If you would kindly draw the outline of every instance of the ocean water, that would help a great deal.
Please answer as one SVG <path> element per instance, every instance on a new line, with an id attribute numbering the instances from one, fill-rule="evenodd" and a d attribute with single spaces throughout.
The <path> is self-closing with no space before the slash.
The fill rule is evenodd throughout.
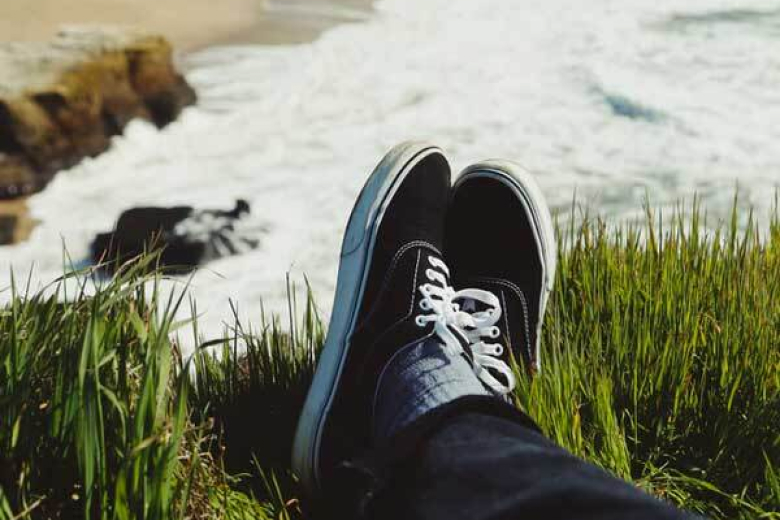
<path id="1" fill-rule="evenodd" d="M 200 207 L 231 207 L 236 197 L 250 200 L 253 212 L 246 225 L 262 239 L 257 251 L 212 262 L 194 276 L 190 291 L 201 313 L 201 332 L 210 339 L 231 319 L 230 299 L 247 322 L 257 323 L 261 312 L 286 310 L 286 274 L 301 283 L 305 274 L 325 315 L 330 307 L 341 235 L 354 199 L 367 175 L 387 149 L 400 140 L 423 137 L 443 146 L 457 171 L 476 159 L 510 157 L 535 172 L 552 208 L 566 214 L 573 198 L 617 222 L 640 216 L 645 196 L 653 206 L 669 208 L 697 192 L 712 221 L 728 215 L 737 186 L 743 205 L 752 205 L 765 225 L 780 182 L 780 2 L 755 0 L 614 0 L 523 2 L 512 0 L 381 0 L 363 20 L 333 28 L 313 43 L 290 46 L 241 46 L 212 48 L 184 58 L 188 77 L 200 94 L 200 103 L 161 133 L 145 123 L 133 123 L 107 153 L 58 175 L 52 185 L 29 201 L 34 216 L 42 221 L 28 243 L 0 249 L 0 286 L 8 285 L 10 265 L 20 278 L 33 271 L 33 287 L 62 274 L 63 244 L 76 264 L 86 258 L 91 237 L 110 228 L 122 210 L 138 205 L 191 204 Z"/>

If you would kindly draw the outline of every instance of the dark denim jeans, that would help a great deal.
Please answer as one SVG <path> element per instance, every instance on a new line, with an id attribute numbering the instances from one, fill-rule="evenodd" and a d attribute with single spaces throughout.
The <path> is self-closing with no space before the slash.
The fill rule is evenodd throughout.
<path id="1" fill-rule="evenodd" d="M 527 417 L 492 398 L 472 397 L 461 399 L 423 417 L 399 434 L 390 445 L 379 448 L 364 458 L 344 465 L 344 481 L 350 489 L 340 495 L 339 508 L 343 517 L 345 503 L 355 503 L 356 516 L 369 519 L 390 518 L 401 520 L 500 520 L 573 519 L 582 520 L 652 519 L 656 520 L 694 518 L 591 465 L 573 456 L 544 437 Z"/>

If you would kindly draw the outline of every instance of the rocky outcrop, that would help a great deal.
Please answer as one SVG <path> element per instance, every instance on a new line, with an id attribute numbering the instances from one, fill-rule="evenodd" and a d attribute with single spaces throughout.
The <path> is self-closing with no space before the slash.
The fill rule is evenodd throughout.
<path id="1" fill-rule="evenodd" d="M 15 198 L 42 189 L 57 171 L 72 166 L 85 157 L 95 156 L 108 148 L 112 136 L 121 133 L 131 118 L 144 118 L 161 127 L 175 119 L 184 107 L 195 102 L 196 94 L 174 67 L 171 46 L 161 37 L 108 29 L 78 28 L 61 32 L 53 41 L 45 44 L 7 44 L 0 46 L 0 199 Z"/>

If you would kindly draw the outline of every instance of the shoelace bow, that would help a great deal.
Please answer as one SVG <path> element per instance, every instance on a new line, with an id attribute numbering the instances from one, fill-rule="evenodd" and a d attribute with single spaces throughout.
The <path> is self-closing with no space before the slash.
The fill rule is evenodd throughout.
<path id="1" fill-rule="evenodd" d="M 500 334 L 499 328 L 495 325 L 501 317 L 501 309 L 499 300 L 492 292 L 476 289 L 464 289 L 456 292 L 448 283 L 449 270 L 444 262 L 436 257 L 428 256 L 429 268 L 424 272 L 431 283 L 424 283 L 418 287 L 423 296 L 419 304 L 421 309 L 430 313 L 418 315 L 415 319 L 416 325 L 423 327 L 430 323 L 434 323 L 434 331 L 443 343 L 449 354 L 455 356 L 463 353 L 462 345 L 453 329 L 463 335 L 469 341 L 474 371 L 481 381 L 497 394 L 505 395 L 512 391 L 515 386 L 514 374 L 508 365 L 500 359 L 505 348 L 499 343 L 486 343 L 483 338 L 496 339 Z M 473 300 L 486 306 L 486 310 L 470 313 L 462 310 L 458 301 L 468 299 Z M 503 375 L 505 382 L 494 376 L 491 370 Z"/>

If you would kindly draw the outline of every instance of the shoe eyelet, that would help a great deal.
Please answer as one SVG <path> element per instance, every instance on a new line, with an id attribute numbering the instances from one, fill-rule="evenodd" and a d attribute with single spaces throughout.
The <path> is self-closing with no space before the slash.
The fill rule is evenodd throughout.
<path id="1" fill-rule="evenodd" d="M 431 307 L 428 301 L 424 299 L 419 301 L 419 306 L 422 310 L 427 311 L 431 310 Z"/>
<path id="2" fill-rule="evenodd" d="M 415 322 L 418 327 L 423 327 L 426 325 L 426 321 L 424 320 L 422 316 L 418 316 L 415 318 Z"/>
<path id="3" fill-rule="evenodd" d="M 492 327 L 490 333 L 490 337 L 494 339 L 498 338 L 500 335 L 500 329 L 497 327 Z"/>

